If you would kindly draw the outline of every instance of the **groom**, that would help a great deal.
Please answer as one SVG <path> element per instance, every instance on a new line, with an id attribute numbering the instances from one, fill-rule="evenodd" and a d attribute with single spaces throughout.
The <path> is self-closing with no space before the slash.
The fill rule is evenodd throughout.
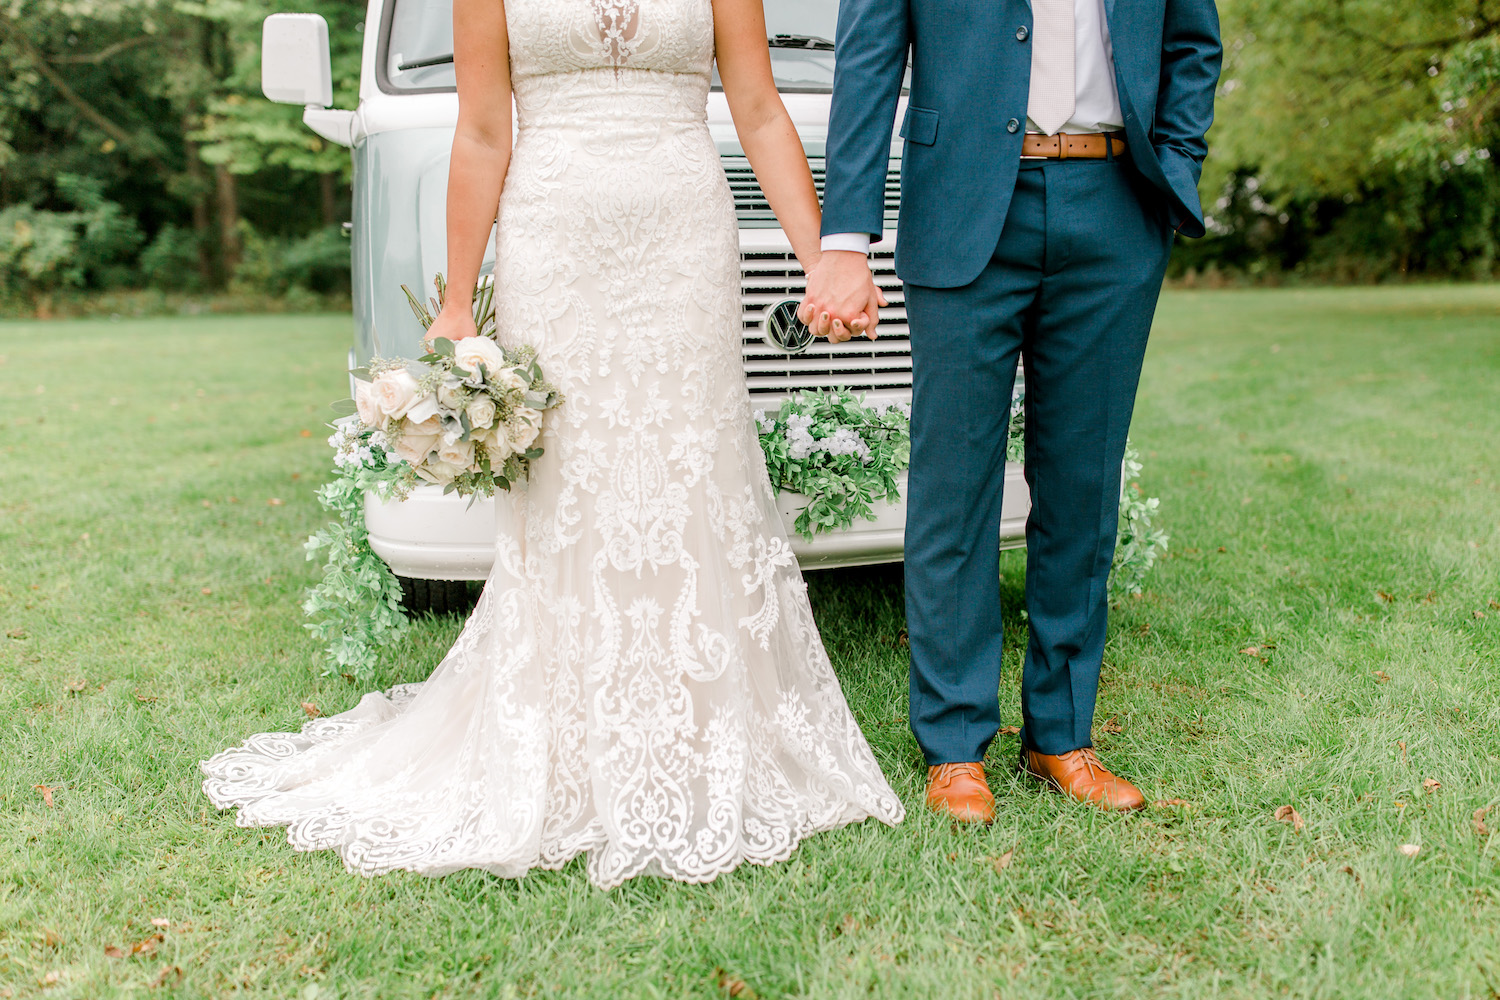
<path id="1" fill-rule="evenodd" d="M 822 261 L 811 276 L 802 315 L 818 334 L 840 340 L 874 329 L 879 302 L 865 255 L 881 233 L 893 121 L 910 57 L 910 98 L 903 124 L 902 198 L 896 264 L 905 287 L 914 369 L 911 460 L 905 552 L 912 727 L 929 765 L 927 805 L 962 821 L 992 821 L 994 803 L 981 762 L 998 729 L 1002 626 L 998 587 L 998 536 L 1009 411 L 1018 358 L 1025 364 L 1027 434 L 1025 468 L 1033 507 L 1027 526 L 1026 603 L 1030 635 L 1022 674 L 1022 769 L 1064 794 L 1110 809 L 1138 809 L 1144 800 L 1135 786 L 1108 771 L 1092 749 L 1091 730 L 1106 632 L 1107 580 L 1116 539 L 1122 458 L 1147 339 L 1174 234 L 1204 234 L 1197 187 L 1220 65 L 1221 49 L 1215 0 L 841 0 L 827 162 Z"/>

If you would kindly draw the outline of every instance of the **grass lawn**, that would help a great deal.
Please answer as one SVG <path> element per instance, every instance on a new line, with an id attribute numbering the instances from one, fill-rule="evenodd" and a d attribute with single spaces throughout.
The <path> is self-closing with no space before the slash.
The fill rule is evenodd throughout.
<path id="1" fill-rule="evenodd" d="M 1001 817 L 991 829 L 960 829 L 922 813 L 920 756 L 907 728 L 900 568 L 821 573 L 810 579 L 816 611 L 849 700 L 911 815 L 895 831 L 871 824 L 813 838 L 782 866 L 744 869 L 701 888 L 643 879 L 607 894 L 590 887 L 580 863 L 513 883 L 471 872 L 436 880 L 401 873 L 369 881 L 345 874 L 336 856 L 291 852 L 279 830 L 242 831 L 201 796 L 196 762 L 253 731 L 297 727 L 306 701 L 329 713 L 353 706 L 361 691 L 323 676 L 297 605 L 313 573 L 299 546 L 321 518 L 311 492 L 324 475 L 327 404 L 341 396 L 349 319 L 333 316 L 0 325 L 0 997 L 104 998 L 154 986 L 154 996 L 505 997 L 1243 997 L 1500 997 L 1500 834 L 1500 755 L 1500 286 L 1178 293 L 1164 299 L 1133 432 L 1173 544 L 1142 596 L 1115 611 L 1097 734 L 1104 757 L 1161 803 L 1141 815 L 1111 817 L 1039 792 L 1010 774 L 1017 737 L 1002 734 L 991 758 Z M 389 659 L 380 683 L 421 679 L 457 631 L 457 620 L 426 621 Z M 1019 648 L 1022 554 L 1003 561 L 1011 650 Z M 1019 722 L 1017 655 L 1012 651 L 1001 699 L 1008 722 Z M 1299 825 L 1272 816 L 1289 804 Z"/>

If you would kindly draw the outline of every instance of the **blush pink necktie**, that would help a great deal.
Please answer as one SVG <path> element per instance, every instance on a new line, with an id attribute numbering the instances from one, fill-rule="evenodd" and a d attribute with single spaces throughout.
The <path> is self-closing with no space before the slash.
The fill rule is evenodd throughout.
<path id="1" fill-rule="evenodd" d="M 1039 129 L 1048 135 L 1056 134 L 1073 115 L 1076 99 L 1075 66 L 1075 0 L 1032 0 L 1034 27 L 1028 115 Z"/>

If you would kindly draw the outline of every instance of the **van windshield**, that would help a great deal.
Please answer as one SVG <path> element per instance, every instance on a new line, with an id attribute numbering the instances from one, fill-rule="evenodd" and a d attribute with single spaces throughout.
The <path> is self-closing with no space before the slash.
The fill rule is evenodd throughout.
<path id="1" fill-rule="evenodd" d="M 452 91 L 456 87 L 452 61 L 452 0 L 388 0 L 387 21 L 383 39 L 381 89 L 402 92 Z M 834 59 L 832 50 L 818 42 L 834 38 L 839 0 L 764 0 L 768 36 L 772 37 L 771 61 L 778 88 L 786 92 L 830 93 L 832 88 Z M 715 89 L 720 87 L 716 71 L 712 82 Z"/>

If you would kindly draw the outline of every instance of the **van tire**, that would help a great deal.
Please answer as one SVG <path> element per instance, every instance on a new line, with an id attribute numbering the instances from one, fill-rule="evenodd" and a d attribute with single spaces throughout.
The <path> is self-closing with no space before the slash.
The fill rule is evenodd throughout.
<path id="1" fill-rule="evenodd" d="M 442 615 L 468 612 L 474 602 L 470 596 L 469 581 L 430 580 L 397 576 L 402 592 L 402 603 L 409 617 L 425 614 Z"/>

